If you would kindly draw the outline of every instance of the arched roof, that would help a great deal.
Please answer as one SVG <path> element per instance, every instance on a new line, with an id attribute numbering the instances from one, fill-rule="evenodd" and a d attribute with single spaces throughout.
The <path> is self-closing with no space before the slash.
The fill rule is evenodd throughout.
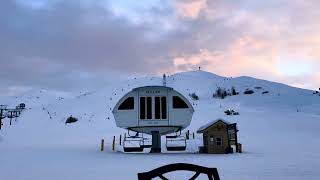
<path id="1" fill-rule="evenodd" d="M 132 90 L 135 90 L 147 88 L 156 88 L 165 89 L 169 89 L 173 90 L 173 88 L 165 86 L 142 86 L 140 87 L 135 88 Z"/>

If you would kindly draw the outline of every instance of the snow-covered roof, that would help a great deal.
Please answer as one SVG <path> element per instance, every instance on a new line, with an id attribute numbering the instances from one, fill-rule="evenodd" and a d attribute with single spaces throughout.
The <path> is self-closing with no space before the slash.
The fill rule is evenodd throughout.
<path id="1" fill-rule="evenodd" d="M 133 90 L 141 89 L 146 88 L 157 88 L 170 89 L 174 89 L 171 87 L 163 86 L 155 85 L 153 86 L 143 86 L 134 88 Z"/>
<path id="2" fill-rule="evenodd" d="M 213 125 L 218 122 L 221 121 L 226 124 L 231 124 L 231 123 L 226 121 L 222 119 L 218 119 L 213 121 L 212 121 L 200 127 L 197 131 L 197 133 L 201 133 L 205 130 Z"/>

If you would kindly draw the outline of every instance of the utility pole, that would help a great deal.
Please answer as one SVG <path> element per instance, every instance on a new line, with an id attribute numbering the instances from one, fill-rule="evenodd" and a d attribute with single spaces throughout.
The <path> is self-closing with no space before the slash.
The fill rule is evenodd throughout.
<path id="1" fill-rule="evenodd" d="M 0 105 L 0 129 L 1 131 L 2 123 L 2 119 L 6 118 L 3 116 L 4 111 L 8 110 L 6 109 L 7 105 Z"/>

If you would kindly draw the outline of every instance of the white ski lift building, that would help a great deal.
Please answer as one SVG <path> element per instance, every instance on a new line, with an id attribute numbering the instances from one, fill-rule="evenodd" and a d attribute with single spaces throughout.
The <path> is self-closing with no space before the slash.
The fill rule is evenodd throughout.
<path id="1" fill-rule="evenodd" d="M 122 97 L 113 109 L 113 114 L 118 127 L 141 133 L 144 133 L 152 135 L 152 145 L 151 152 L 161 152 L 161 135 L 165 135 L 171 133 L 180 131 L 189 126 L 191 121 L 194 110 L 190 102 L 181 94 L 172 88 L 164 86 L 146 86 L 140 87 L 134 89 Z"/>

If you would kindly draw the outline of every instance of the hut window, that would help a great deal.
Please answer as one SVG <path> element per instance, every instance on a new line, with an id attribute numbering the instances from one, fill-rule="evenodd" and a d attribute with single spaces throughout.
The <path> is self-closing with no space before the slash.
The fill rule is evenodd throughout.
<path id="1" fill-rule="evenodd" d="M 182 109 L 189 108 L 185 101 L 181 99 L 181 98 L 177 96 L 173 96 L 173 108 L 176 109 Z"/>
<path id="2" fill-rule="evenodd" d="M 210 142 L 210 144 L 214 144 L 214 137 L 212 136 L 210 136 L 210 140 L 209 138 Z"/>
<path id="3" fill-rule="evenodd" d="M 216 144 L 217 146 L 221 146 L 222 144 L 222 138 L 220 137 L 216 137 Z"/>
<path id="4" fill-rule="evenodd" d="M 145 97 L 140 97 L 140 119 L 145 119 L 145 104 L 146 100 L 145 102 Z"/>
<path id="5" fill-rule="evenodd" d="M 129 97 L 119 106 L 118 110 L 133 110 L 134 108 L 134 97 Z"/>

